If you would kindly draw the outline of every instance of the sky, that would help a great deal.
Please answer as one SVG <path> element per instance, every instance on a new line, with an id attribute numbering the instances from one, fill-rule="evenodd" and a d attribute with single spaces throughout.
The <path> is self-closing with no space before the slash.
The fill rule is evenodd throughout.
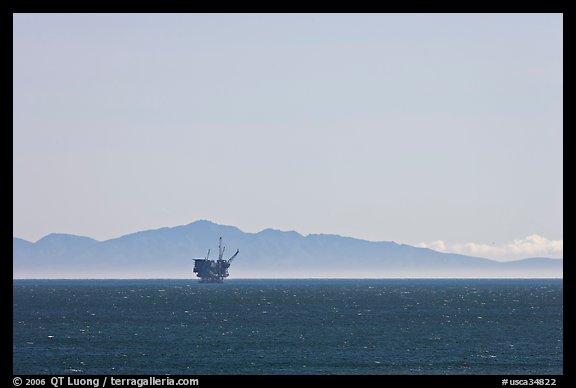
<path id="1" fill-rule="evenodd" d="M 330 233 L 376 241 L 390 241 L 504 260 L 534 256 L 563 257 L 563 14 L 22 14 L 13 15 L 13 236 L 35 241 L 52 232 L 82 235 L 103 240 L 142 230 L 181 225 L 203 218 L 253 233 L 268 228 L 308 233 Z"/>

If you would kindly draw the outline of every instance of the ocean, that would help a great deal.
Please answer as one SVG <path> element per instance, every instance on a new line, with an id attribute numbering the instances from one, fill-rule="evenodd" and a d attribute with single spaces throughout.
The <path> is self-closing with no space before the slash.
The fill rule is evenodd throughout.
<path id="1" fill-rule="evenodd" d="M 200 284 L 195 280 L 14 280 L 13 285 L 13 374 L 92 374 L 121 375 L 140 374 L 205 375 L 352 374 L 371 375 L 520 374 L 559 375 L 563 373 L 563 283 L 562 279 L 534 280 L 399 280 L 231 280 L 221 284 Z"/>

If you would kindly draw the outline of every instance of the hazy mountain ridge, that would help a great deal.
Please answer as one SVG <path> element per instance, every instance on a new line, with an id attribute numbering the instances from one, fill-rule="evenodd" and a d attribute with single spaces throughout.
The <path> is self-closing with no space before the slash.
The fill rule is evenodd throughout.
<path id="1" fill-rule="evenodd" d="M 233 226 L 218 225 L 209 221 L 202 220 L 186 225 L 142 231 L 103 241 L 98 241 L 88 237 L 65 234 L 50 234 L 34 243 L 18 238 L 13 238 L 13 278 L 190 278 L 194 276 L 192 272 L 193 258 L 206 256 L 207 248 L 211 248 L 210 258 L 216 258 L 218 237 L 222 236 L 227 247 L 224 257 L 228 259 L 238 247 L 241 253 L 230 268 L 231 277 L 349 277 L 377 278 L 396 277 L 562 277 L 562 260 L 545 258 L 529 258 L 512 262 L 498 262 L 483 258 L 441 252 L 388 241 L 374 242 L 336 235 L 318 234 L 302 235 L 296 232 L 266 229 L 257 233 L 246 233 Z"/>

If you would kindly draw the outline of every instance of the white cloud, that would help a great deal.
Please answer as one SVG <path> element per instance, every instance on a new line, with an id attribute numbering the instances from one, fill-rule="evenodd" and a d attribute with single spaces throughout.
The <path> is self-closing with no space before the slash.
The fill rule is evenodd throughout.
<path id="1" fill-rule="evenodd" d="M 493 244 L 473 243 L 473 242 L 449 244 L 441 240 L 434 241 L 429 243 L 419 243 L 416 246 L 444 252 L 456 253 L 502 260 L 509 260 L 533 257 L 551 257 L 556 258 L 563 257 L 563 240 L 550 240 L 537 234 L 533 234 L 521 239 L 516 239 L 508 243 L 499 245 Z"/>

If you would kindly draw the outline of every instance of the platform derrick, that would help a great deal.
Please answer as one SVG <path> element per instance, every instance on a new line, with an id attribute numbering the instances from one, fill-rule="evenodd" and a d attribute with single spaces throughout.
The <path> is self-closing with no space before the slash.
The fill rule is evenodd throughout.
<path id="1" fill-rule="evenodd" d="M 205 258 L 198 258 L 194 259 L 195 262 L 193 271 L 200 279 L 200 283 L 223 283 L 224 278 L 229 276 L 228 268 L 230 267 L 232 261 L 239 253 L 239 249 L 228 259 L 223 259 L 225 248 L 222 244 L 222 237 L 219 238 L 219 254 L 217 260 L 209 260 L 210 248 Z"/>

